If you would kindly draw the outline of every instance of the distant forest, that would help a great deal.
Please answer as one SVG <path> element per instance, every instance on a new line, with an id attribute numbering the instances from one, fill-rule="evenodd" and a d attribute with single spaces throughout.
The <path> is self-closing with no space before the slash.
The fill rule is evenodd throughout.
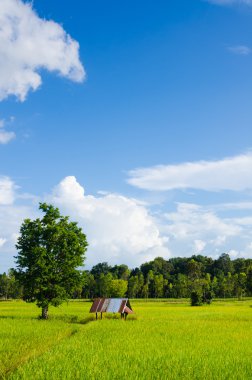
<path id="1" fill-rule="evenodd" d="M 189 298 L 194 290 L 201 293 L 211 293 L 212 297 L 219 298 L 223 298 L 236 297 L 240 299 L 244 296 L 252 296 L 252 259 L 238 258 L 232 261 L 228 254 L 224 253 L 216 260 L 209 257 L 198 255 L 194 255 L 189 258 L 183 258 L 179 257 L 166 260 L 160 257 L 156 258 L 152 261 L 142 264 L 139 268 L 131 269 L 125 264 L 112 266 L 105 262 L 97 264 L 90 270 L 83 271 L 83 277 L 82 286 L 73 293 L 73 298 L 87 298 L 92 299 L 96 297 L 122 297 L 126 296 L 130 298 Z M 22 298 L 22 289 L 15 277 L 15 270 L 10 270 L 8 274 L 4 273 L 0 275 L 0 299 Z"/>

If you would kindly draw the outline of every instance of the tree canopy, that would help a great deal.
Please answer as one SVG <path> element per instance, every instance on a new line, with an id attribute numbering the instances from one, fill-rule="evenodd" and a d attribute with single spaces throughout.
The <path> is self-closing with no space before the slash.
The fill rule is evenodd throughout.
<path id="1" fill-rule="evenodd" d="M 70 222 L 69 217 L 60 215 L 59 209 L 45 203 L 40 203 L 39 208 L 44 214 L 43 218 L 32 220 L 28 219 L 24 220 L 20 230 L 20 234 L 16 246 L 18 253 L 16 257 L 17 271 L 17 276 L 20 282 L 23 286 L 23 298 L 29 302 L 36 302 L 37 306 L 42 308 L 42 318 L 47 319 L 49 305 L 57 306 L 70 297 L 72 293 L 80 284 L 83 278 L 81 271 L 77 269 L 84 265 L 85 254 L 88 245 L 86 236 L 78 226 L 76 222 Z"/>

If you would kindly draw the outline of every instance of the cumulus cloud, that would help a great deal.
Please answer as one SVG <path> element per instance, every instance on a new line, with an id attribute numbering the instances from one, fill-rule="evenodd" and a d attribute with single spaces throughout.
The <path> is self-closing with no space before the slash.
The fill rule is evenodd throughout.
<path id="1" fill-rule="evenodd" d="M 45 20 L 39 17 L 32 8 L 31 3 L 25 3 L 21 0 L 0 0 L 0 101 L 11 95 L 18 97 L 22 101 L 25 99 L 29 90 L 36 90 L 42 83 L 40 72 L 42 68 L 51 72 L 56 71 L 61 75 L 75 81 L 79 82 L 83 80 L 85 76 L 84 69 L 79 58 L 79 44 L 69 36 L 60 25 L 52 21 Z"/>
<path id="2" fill-rule="evenodd" d="M 241 233 L 241 229 L 239 225 L 231 220 L 222 219 L 213 211 L 202 206 L 193 204 L 183 203 L 179 203 L 175 212 L 169 213 L 165 215 L 168 222 L 167 227 L 166 227 L 170 234 L 176 239 L 194 239 L 194 242 L 198 240 L 199 241 L 206 240 L 214 242 L 214 239 L 218 242 L 220 237 L 224 238 L 237 236 Z"/>
<path id="3" fill-rule="evenodd" d="M 74 219 L 78 221 L 86 232 L 90 243 L 87 264 L 92 265 L 102 261 L 107 261 L 113 264 L 123 262 L 131 266 L 138 265 L 157 256 L 169 257 L 173 256 L 190 256 L 194 254 L 202 254 L 216 258 L 225 251 L 233 257 L 241 256 L 248 257 L 252 254 L 249 248 L 252 238 L 252 225 L 251 202 L 228 203 L 206 206 L 190 203 L 178 203 L 173 211 L 168 212 L 160 211 L 154 218 L 151 209 L 137 200 L 115 194 L 103 193 L 96 197 L 85 194 L 84 188 L 76 181 L 75 177 L 66 177 L 54 190 L 49 199 L 57 205 Z"/>
<path id="4" fill-rule="evenodd" d="M 69 215 L 71 219 L 77 221 L 87 235 L 89 245 L 86 264 L 89 267 L 103 261 L 107 261 L 111 264 L 125 263 L 132 267 L 139 265 L 147 260 L 153 259 L 157 256 L 169 257 L 169 251 L 166 245 L 167 240 L 160 232 L 158 223 L 153 217 L 144 204 L 135 200 L 120 195 L 107 193 L 99 196 L 85 195 L 84 189 L 74 177 L 67 177 L 61 181 L 47 197 L 38 199 L 34 204 L 33 199 L 25 197 L 21 190 L 7 177 L 1 177 L 0 182 L 0 240 L 0 273 L 7 270 L 14 265 L 15 245 L 22 222 L 26 218 L 34 218 L 42 216 L 38 210 L 38 201 L 46 201 L 59 207 L 62 214 Z"/>
<path id="5" fill-rule="evenodd" d="M 59 185 L 55 187 L 52 196 L 49 197 L 51 201 L 80 223 L 84 230 L 87 234 L 90 246 L 89 245 L 88 263 L 93 265 L 100 261 L 108 261 L 111 263 L 124 263 L 132 265 L 138 265 L 147 259 L 146 257 L 155 258 L 162 250 L 162 254 L 167 256 L 169 252 L 165 245 L 166 239 L 160 235 L 158 226 L 154 218 L 150 214 L 145 206 L 136 200 L 115 194 L 110 194 L 100 195 L 96 197 L 91 195 L 85 195 L 84 189 L 77 181 L 75 177 L 69 176 L 62 180 Z"/>
<path id="6" fill-rule="evenodd" d="M 169 242 L 169 248 L 173 255 L 186 256 L 190 256 L 193 254 L 201 254 L 213 257 L 217 257 L 224 252 L 228 253 L 232 252 L 233 257 L 237 257 L 233 253 L 236 251 L 242 252 L 243 257 L 248 257 L 250 253 L 247 249 L 248 242 L 251 242 L 252 235 L 251 231 L 252 223 L 252 218 L 246 217 L 236 218 L 234 215 L 228 218 L 219 216 L 210 206 L 206 207 L 200 205 L 184 203 L 179 203 L 175 211 L 165 214 L 166 219 L 163 223 L 164 232 L 170 237 Z"/>
<path id="7" fill-rule="evenodd" d="M 16 136 L 14 132 L 9 132 L 4 130 L 0 130 L 0 144 L 6 144 L 15 138 Z"/>
<path id="8" fill-rule="evenodd" d="M 13 204 L 13 203 L 15 199 L 15 191 L 16 187 L 14 183 L 9 177 L 3 176 L 1 177 L 0 175 L 0 205 L 8 205 Z"/>
<path id="9" fill-rule="evenodd" d="M 5 130 L 5 122 L 4 120 L 0 120 L 0 144 L 6 144 L 12 140 L 16 137 L 15 133 L 11 131 L 9 132 Z"/>
<path id="10" fill-rule="evenodd" d="M 145 168 L 136 169 L 129 172 L 129 176 L 128 183 L 139 188 L 150 190 L 165 191 L 175 189 L 196 189 L 210 191 L 219 191 L 223 190 L 242 191 L 252 189 L 252 152 L 228 158 L 217 161 L 209 161 L 187 162 L 175 165 L 162 165 Z"/>
<path id="11" fill-rule="evenodd" d="M 0 244 L 0 273 L 7 272 L 10 268 L 15 266 L 15 261 L 14 256 L 16 256 L 16 250 L 15 245 L 17 241 L 19 234 L 20 227 L 22 223 L 25 218 L 30 218 L 35 219 L 38 215 L 38 211 L 34 207 L 34 205 L 30 205 L 26 206 L 25 205 L 9 204 L 4 205 L 0 203 L 0 229 L 1 233 Z"/>
<path id="12" fill-rule="evenodd" d="M 235 45 L 237 46 L 232 46 L 228 47 L 228 50 L 233 53 L 239 55 L 241 55 L 246 56 L 250 54 L 252 50 L 248 46 L 244 45 Z"/>
<path id="13" fill-rule="evenodd" d="M 38 210 L 38 200 L 46 201 L 58 206 L 62 214 L 69 215 L 71 219 L 77 221 L 87 235 L 89 246 L 87 254 L 86 268 L 106 260 L 111 264 L 125 263 L 132 267 L 137 266 L 158 256 L 166 257 L 189 256 L 193 254 L 202 254 L 216 258 L 225 251 L 234 257 L 250 257 L 252 252 L 252 225 L 251 202 L 228 203 L 206 206 L 189 203 L 179 203 L 175 205 L 174 210 L 166 213 L 161 210 L 155 215 L 149 206 L 135 199 L 116 194 L 106 193 L 101 193 L 96 196 L 86 194 L 83 186 L 77 182 L 76 178 L 71 176 L 63 179 L 46 198 L 34 199 L 25 195 L 19 187 L 8 177 L 0 177 L 0 273 L 14 265 L 15 245 L 21 224 L 26 217 L 33 219 L 41 215 Z"/>
<path id="14" fill-rule="evenodd" d="M 205 247 L 206 246 L 206 242 L 205 242 L 201 240 L 196 239 L 195 241 L 194 239 L 195 252 L 197 253 L 201 253 Z"/>

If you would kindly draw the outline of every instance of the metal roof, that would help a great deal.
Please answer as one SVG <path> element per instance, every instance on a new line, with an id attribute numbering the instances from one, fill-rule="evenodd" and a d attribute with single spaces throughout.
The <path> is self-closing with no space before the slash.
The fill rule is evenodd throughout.
<path id="1" fill-rule="evenodd" d="M 92 307 L 91 305 L 90 313 L 104 312 L 123 313 L 125 313 L 124 312 L 129 314 L 133 313 L 132 309 L 131 308 L 130 303 L 128 298 L 96 298 L 93 302 Z"/>

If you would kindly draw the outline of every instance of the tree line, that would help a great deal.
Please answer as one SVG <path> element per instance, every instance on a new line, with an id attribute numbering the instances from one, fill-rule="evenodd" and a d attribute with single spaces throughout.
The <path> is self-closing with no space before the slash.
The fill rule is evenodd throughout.
<path id="1" fill-rule="evenodd" d="M 125 265 L 108 266 L 108 263 L 100 263 L 96 265 L 89 271 L 85 272 L 86 278 L 86 282 L 83 288 L 82 296 L 89 298 L 93 298 L 97 296 L 112 297 L 122 297 L 126 295 L 131 298 L 190 298 L 193 291 L 210 298 L 217 297 L 221 298 L 234 297 L 252 296 L 252 259 L 239 258 L 232 261 L 228 254 L 224 253 L 217 259 L 199 255 L 194 255 L 188 258 L 183 258 L 179 257 L 166 260 L 160 257 L 155 258 L 154 260 L 143 264 L 138 268 L 131 270 Z"/>
<path id="2" fill-rule="evenodd" d="M 193 292 L 199 294 L 203 299 L 236 297 L 240 299 L 245 296 L 252 296 L 252 259 L 238 258 L 232 261 L 228 254 L 224 253 L 218 258 L 214 259 L 201 255 L 194 255 L 188 258 L 177 257 L 168 260 L 158 257 L 151 261 L 145 263 L 135 269 L 131 269 L 125 264 L 111 266 L 105 262 L 93 266 L 91 270 L 80 271 L 81 280 L 76 288 L 72 289 L 72 298 L 87 298 L 92 299 L 96 297 L 116 297 L 143 298 L 190 298 Z M 15 276 L 15 271 L 11 270 L 8 274 L 4 273 L 0 275 L 0 298 L 4 299 L 15 298 L 22 298 L 23 294 L 22 285 Z"/>

